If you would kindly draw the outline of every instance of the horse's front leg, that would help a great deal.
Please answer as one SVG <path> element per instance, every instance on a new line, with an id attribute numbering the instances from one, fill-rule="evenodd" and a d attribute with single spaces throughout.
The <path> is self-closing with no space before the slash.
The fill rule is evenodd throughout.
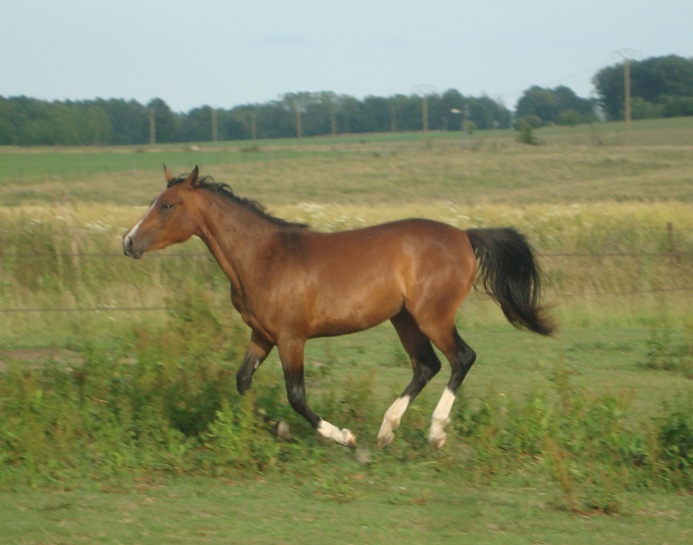
<path id="1" fill-rule="evenodd" d="M 248 348 L 236 376 L 237 382 L 237 389 L 240 394 L 244 394 L 249 388 L 251 384 L 253 374 L 265 359 L 273 348 L 274 344 L 268 341 L 257 332 L 253 330 Z"/>
<path id="2" fill-rule="evenodd" d="M 309 406 L 306 399 L 304 376 L 304 353 L 305 339 L 290 338 L 292 339 L 284 339 L 278 343 L 279 354 L 284 374 L 288 399 L 293 409 L 302 416 L 323 436 L 343 445 L 356 448 L 356 441 L 352 432 L 347 429 L 340 429 L 318 416 Z"/>

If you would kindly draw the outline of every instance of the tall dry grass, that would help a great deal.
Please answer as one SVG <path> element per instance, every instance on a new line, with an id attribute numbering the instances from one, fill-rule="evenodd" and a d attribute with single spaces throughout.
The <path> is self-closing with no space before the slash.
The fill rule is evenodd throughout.
<path id="1" fill-rule="evenodd" d="M 693 155 L 689 147 L 667 144 L 658 125 L 660 146 L 650 141 L 632 147 L 567 143 L 572 132 L 549 133 L 547 146 L 525 147 L 505 136 L 468 140 L 436 138 L 430 151 L 412 140 L 334 141 L 318 140 L 300 145 L 275 143 L 257 156 L 233 147 L 225 151 L 204 148 L 194 156 L 177 148 L 159 149 L 157 155 L 176 171 L 185 171 L 198 162 L 203 172 L 231 185 L 239 194 L 264 202 L 272 213 L 288 219 L 307 221 L 316 229 L 332 231 L 414 216 L 433 218 L 461 227 L 513 225 L 527 234 L 542 256 L 550 280 L 548 294 L 567 320 L 580 316 L 576 323 L 605 319 L 609 315 L 631 320 L 665 310 L 680 318 L 691 299 L 691 253 L 693 249 Z M 89 328 L 112 330 L 117 324 L 161 318 L 155 311 L 115 309 L 164 308 L 166 298 L 188 282 L 207 285 L 220 305 L 228 305 L 227 284 L 210 258 L 188 255 L 207 253 L 200 244 L 188 243 L 134 262 L 122 257 L 120 237 L 141 215 L 152 198 L 165 186 L 162 172 L 160 168 L 84 175 L 28 176 L 3 182 L 0 193 L 6 203 L 25 193 L 16 205 L 0 207 L 1 308 L 0 317 L 4 343 L 49 342 L 86 333 Z M 58 312 L 24 312 L 28 309 L 72 309 Z M 70 150 L 70 160 L 79 163 L 80 151 Z M 118 158 L 127 163 L 127 153 L 121 149 Z M 183 252 L 187 257 L 166 257 Z"/>

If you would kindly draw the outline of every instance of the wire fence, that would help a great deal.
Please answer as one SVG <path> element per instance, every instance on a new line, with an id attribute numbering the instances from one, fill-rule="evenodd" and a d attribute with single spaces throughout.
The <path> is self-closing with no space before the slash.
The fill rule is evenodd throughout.
<path id="1" fill-rule="evenodd" d="M 601 259 L 614 258 L 640 259 L 645 258 L 660 258 L 669 260 L 673 263 L 679 263 L 686 258 L 693 257 L 693 252 L 682 252 L 674 250 L 654 252 L 649 251 L 621 252 L 548 252 L 538 254 L 541 260 L 581 258 Z M 30 308 L 18 307 L 0 308 L 0 314 L 50 313 L 156 312 L 167 311 L 167 306 L 126 306 L 100 305 L 89 307 L 40 307 Z M 572 299 L 579 298 L 588 299 L 598 297 L 627 297 L 640 295 L 686 293 L 693 292 L 693 285 L 688 286 L 664 287 L 641 289 L 610 291 L 601 291 L 593 293 L 575 293 L 565 292 L 555 294 L 559 297 Z M 122 259 L 122 252 L 63 252 L 59 253 L 41 252 L 9 252 L 3 253 L 3 257 L 37 258 L 97 258 L 106 259 L 117 258 Z M 209 252 L 162 252 L 151 254 L 151 257 L 159 259 L 204 259 L 213 260 Z"/>

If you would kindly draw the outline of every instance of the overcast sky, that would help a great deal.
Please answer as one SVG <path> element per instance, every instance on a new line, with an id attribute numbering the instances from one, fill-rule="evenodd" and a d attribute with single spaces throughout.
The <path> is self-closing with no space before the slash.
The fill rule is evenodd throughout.
<path id="1" fill-rule="evenodd" d="M 489 95 L 512 109 L 523 92 L 534 84 L 544 87 L 569 86 L 580 96 L 589 97 L 593 90 L 590 79 L 599 69 L 620 62 L 619 50 L 635 59 L 672 54 L 693 58 L 693 0 L 507 0 L 130 0 L 3 0 L 0 9 L 0 97 L 23 95 L 50 100 L 109 98 L 134 99 L 144 104 L 153 98 L 161 98 L 175 111 L 185 112 L 203 105 L 225 108 L 277 99 L 286 92 L 330 91 L 355 97 L 413 94 L 419 90 L 441 93 L 452 87 L 469 96 Z"/>

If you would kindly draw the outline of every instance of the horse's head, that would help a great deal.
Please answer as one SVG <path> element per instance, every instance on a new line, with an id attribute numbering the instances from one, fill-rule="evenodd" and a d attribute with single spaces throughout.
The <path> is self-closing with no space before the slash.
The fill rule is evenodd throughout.
<path id="1" fill-rule="evenodd" d="M 197 186 L 199 171 L 197 165 L 188 177 L 179 182 L 175 180 L 168 169 L 164 166 L 167 188 L 157 197 L 153 201 L 145 214 L 123 237 L 124 254 L 139 260 L 145 252 L 164 248 L 172 244 L 187 241 L 197 231 L 196 208 L 193 193 Z"/>

